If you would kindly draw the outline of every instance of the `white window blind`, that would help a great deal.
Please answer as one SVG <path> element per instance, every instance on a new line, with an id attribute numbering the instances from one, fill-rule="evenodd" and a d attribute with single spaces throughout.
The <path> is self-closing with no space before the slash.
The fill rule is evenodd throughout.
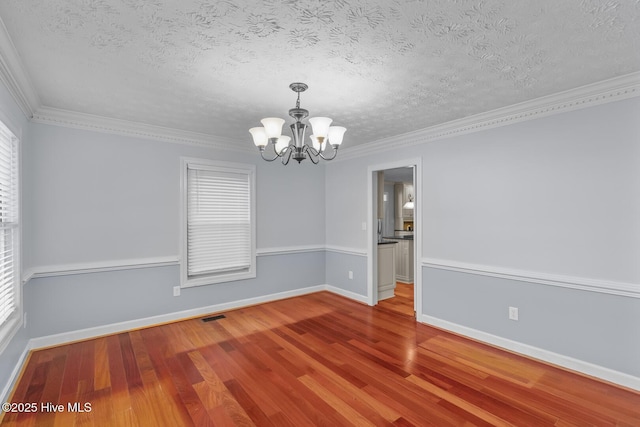
<path id="1" fill-rule="evenodd" d="M 255 245 L 254 241 L 255 231 L 253 216 L 253 170 L 189 162 L 186 166 L 186 277 L 187 285 L 211 283 L 248 277 L 255 277 Z"/>
<path id="2" fill-rule="evenodd" d="M 18 270 L 17 266 L 18 248 L 18 169 L 18 146 L 17 139 L 4 125 L 0 124 L 0 327 L 5 327 L 8 321 L 16 311 L 18 302 Z"/>

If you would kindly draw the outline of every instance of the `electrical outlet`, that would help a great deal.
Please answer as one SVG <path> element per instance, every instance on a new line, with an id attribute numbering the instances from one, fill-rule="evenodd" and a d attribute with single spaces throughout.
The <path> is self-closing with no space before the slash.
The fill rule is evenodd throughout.
<path id="1" fill-rule="evenodd" d="M 367 223 L 366 222 L 362 222 L 361 227 L 362 225 L 362 230 L 365 231 L 366 231 L 367 227 Z"/>
<path id="2" fill-rule="evenodd" d="M 519 319 L 518 307 L 509 307 L 509 319 L 511 320 L 518 321 Z"/>
<path id="3" fill-rule="evenodd" d="M 175 297 L 180 296 L 181 292 L 181 290 L 180 286 L 174 286 L 173 289 L 173 296 Z"/>
<path id="4" fill-rule="evenodd" d="M 353 271 L 349 271 L 348 273 L 348 277 L 349 279 L 353 279 Z"/>

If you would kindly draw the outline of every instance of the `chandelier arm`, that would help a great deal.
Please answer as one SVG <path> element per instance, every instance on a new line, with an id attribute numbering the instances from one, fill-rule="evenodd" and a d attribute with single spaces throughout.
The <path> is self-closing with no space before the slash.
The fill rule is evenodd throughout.
<path id="1" fill-rule="evenodd" d="M 314 164 L 318 164 L 319 160 L 320 159 L 316 156 L 310 155 L 308 157 L 310 161 Z"/>
<path id="2" fill-rule="evenodd" d="M 281 156 L 277 154 L 279 153 L 275 153 L 275 157 L 271 158 L 269 158 L 265 157 L 264 152 L 264 150 L 260 150 L 261 157 L 265 160 L 269 162 L 273 162 L 274 161 L 280 157 L 282 157 Z"/>
<path id="3" fill-rule="evenodd" d="M 310 159 L 313 164 L 318 164 L 319 160 L 320 153 L 314 148 L 311 146 L 305 144 L 303 150 L 303 152 L 307 152 L 309 154 L 308 158 Z"/>
<path id="4" fill-rule="evenodd" d="M 278 157 L 282 157 L 286 155 L 286 153 L 291 151 L 291 145 L 288 146 L 284 148 L 278 153 L 275 148 L 275 145 L 274 147 L 274 151 Z"/>
<path id="5" fill-rule="evenodd" d="M 323 152 L 320 152 L 319 155 L 322 159 L 329 161 L 329 160 L 333 160 L 337 155 L 338 150 L 338 146 L 336 146 L 332 145 L 333 151 L 333 155 L 329 157 L 323 155 Z"/>
<path id="6" fill-rule="evenodd" d="M 282 164 L 286 166 L 288 164 L 292 154 L 292 147 L 290 144 L 282 153 Z M 285 152 L 286 150 L 286 154 Z"/>
<path id="7" fill-rule="evenodd" d="M 318 150 L 317 150 L 313 147 L 307 144 L 305 144 L 303 150 L 303 151 L 308 152 L 312 155 L 317 157 L 320 154 Z"/>

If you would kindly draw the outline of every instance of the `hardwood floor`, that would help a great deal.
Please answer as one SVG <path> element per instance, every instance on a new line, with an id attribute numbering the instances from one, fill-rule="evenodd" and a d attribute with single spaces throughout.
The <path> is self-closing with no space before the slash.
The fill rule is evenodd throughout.
<path id="1" fill-rule="evenodd" d="M 396 313 L 407 315 L 415 318 L 414 303 L 414 289 L 413 284 L 409 284 L 400 282 L 396 282 L 396 286 L 394 294 L 394 297 L 384 300 L 378 302 L 378 307 L 384 309 L 392 311 Z"/>
<path id="2" fill-rule="evenodd" d="M 418 323 L 409 316 L 381 307 L 369 307 L 327 292 L 322 292 L 226 312 L 226 318 L 205 322 L 193 319 L 32 352 L 9 402 L 35 403 L 36 412 L 5 413 L 2 426 L 233 426 L 336 426 L 340 425 L 415 426 L 568 426 L 573 425 L 640 426 L 640 394 L 574 374 Z M 82 405 L 90 403 L 90 412 L 70 412 L 68 403 Z"/>

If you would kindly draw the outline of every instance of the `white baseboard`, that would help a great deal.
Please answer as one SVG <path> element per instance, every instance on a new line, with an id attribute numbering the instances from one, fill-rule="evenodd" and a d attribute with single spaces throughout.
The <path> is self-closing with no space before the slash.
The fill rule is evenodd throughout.
<path id="1" fill-rule="evenodd" d="M 9 394 L 12 390 L 14 385 L 17 380 L 20 373 L 27 357 L 30 351 L 29 345 L 27 344 L 20 357 L 11 374 L 0 395 L 0 402 L 8 402 Z"/>
<path id="2" fill-rule="evenodd" d="M 356 293 L 339 288 L 330 285 L 326 285 L 325 290 L 336 294 L 368 305 L 369 301 L 368 297 L 365 295 L 356 294 Z"/>
<path id="3" fill-rule="evenodd" d="M 327 285 L 320 285 L 274 294 L 208 306 L 139 319 L 121 322 L 90 328 L 46 336 L 33 338 L 29 342 L 29 349 L 36 349 L 68 343 L 131 330 L 208 314 L 228 310 L 274 301 L 326 290 Z"/>
<path id="4" fill-rule="evenodd" d="M 426 315 L 420 315 L 418 321 L 493 345 L 546 362 L 629 388 L 640 391 L 640 378 L 604 367 L 580 360 L 501 337 L 441 319 Z"/>

